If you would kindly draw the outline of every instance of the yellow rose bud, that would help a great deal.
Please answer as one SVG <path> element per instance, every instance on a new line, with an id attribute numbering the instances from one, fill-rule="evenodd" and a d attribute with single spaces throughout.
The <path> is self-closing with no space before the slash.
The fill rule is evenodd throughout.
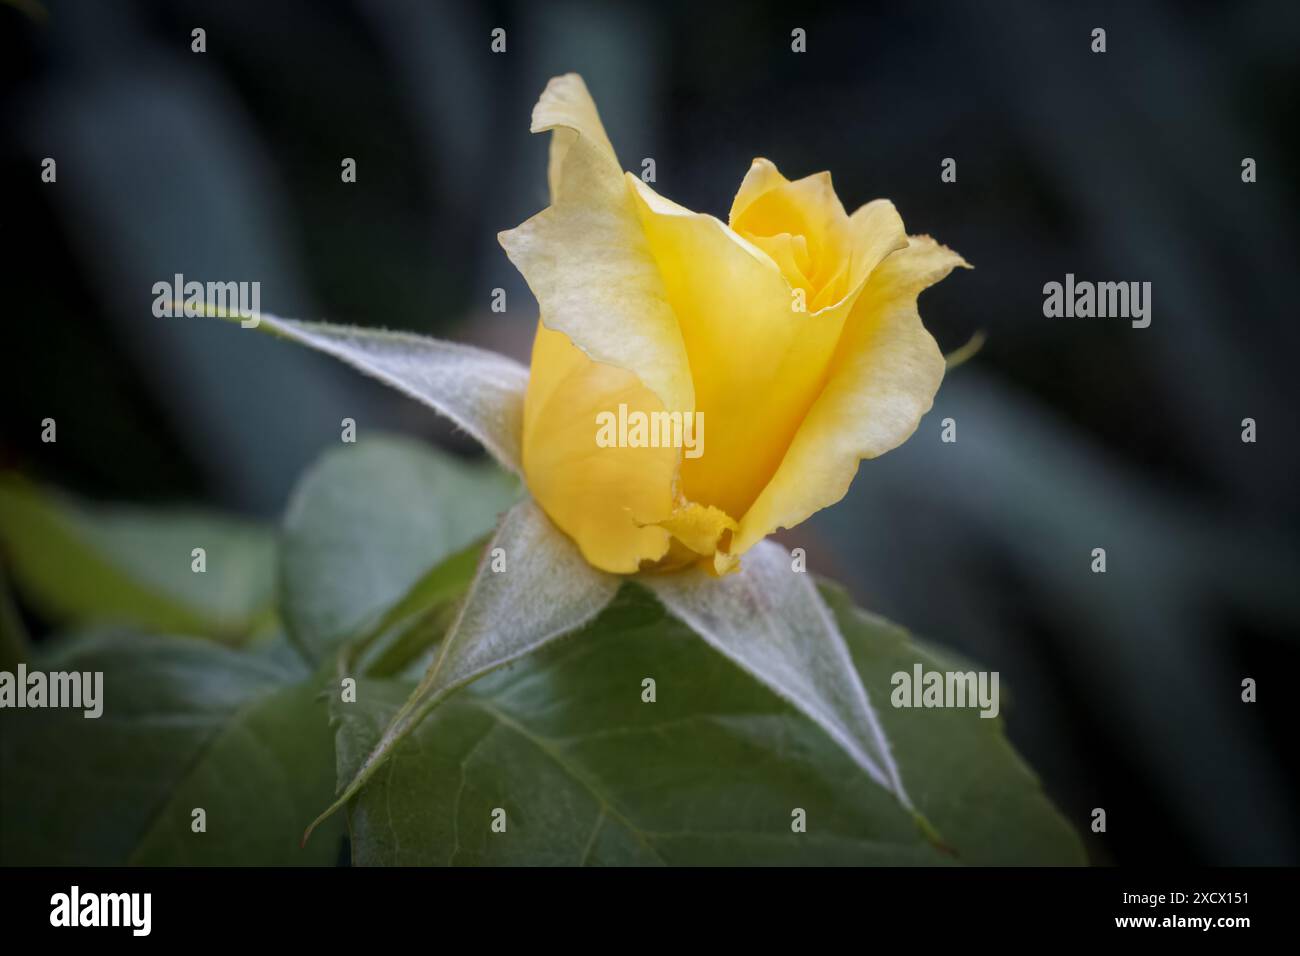
<path id="1" fill-rule="evenodd" d="M 826 172 L 790 182 L 766 159 L 755 160 L 734 199 L 727 224 L 665 200 L 634 175 L 623 173 L 581 77 L 571 74 L 551 81 L 534 111 L 532 130 L 551 130 L 550 207 L 499 239 L 538 299 L 541 310 L 524 410 L 521 462 L 530 492 L 554 523 L 575 541 L 590 564 L 618 574 L 707 560 L 718 574 L 734 570 L 745 550 L 778 528 L 792 527 L 845 495 L 861 459 L 878 456 L 906 440 L 929 409 L 943 375 L 944 360 L 917 313 L 917 294 L 966 262 L 928 237 L 908 237 L 892 203 L 878 199 L 847 215 Z"/>

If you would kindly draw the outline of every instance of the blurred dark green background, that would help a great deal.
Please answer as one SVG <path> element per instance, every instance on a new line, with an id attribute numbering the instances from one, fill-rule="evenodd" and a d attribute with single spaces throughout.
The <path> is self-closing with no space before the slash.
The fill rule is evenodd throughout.
<path id="1" fill-rule="evenodd" d="M 945 352 L 986 330 L 987 347 L 945 381 L 934 410 L 903 449 L 864 465 L 847 500 L 788 537 L 867 607 L 1002 673 L 1009 733 L 1069 818 L 1085 831 L 1092 807 L 1107 808 L 1109 832 L 1087 837 L 1096 862 L 1297 863 L 1294 692 L 1300 669 L 1300 561 L 1294 377 L 1300 341 L 1295 302 L 1300 10 L 1294 3 L 908 4 L 321 2 L 11 2 L 0 5 L 0 52 L 5 306 L 0 464 L 100 501 L 199 503 L 274 520 L 295 478 L 353 416 L 364 430 L 398 429 L 473 456 L 475 449 L 420 407 L 317 354 L 206 322 L 152 317 L 152 283 L 172 277 L 261 281 L 261 308 L 283 315 L 404 328 L 480 344 L 526 359 L 537 312 L 494 237 L 545 206 L 545 139 L 528 135 L 529 110 L 550 75 L 582 72 L 626 168 L 653 156 L 661 194 L 722 217 L 752 157 L 768 156 L 793 178 L 829 168 L 849 209 L 880 195 L 894 199 L 911 232 L 934 234 L 977 266 L 923 295 L 922 314 Z M 1043 318 L 1041 286 L 1070 271 L 1081 279 L 1151 281 L 1154 322 L 1141 331 L 1120 320 Z M 1241 679 L 1259 680 L 1259 703 L 1240 703 Z M 1108 574 L 1089 573 L 1092 548 L 1107 548 Z M 1108 29 L 1108 53 L 1088 51 L 1095 26 Z M 40 161 L 57 159 L 58 184 L 40 183 Z M 808 30 L 808 53 L 790 53 L 792 28 Z M 1240 442 L 1241 418 L 1257 419 L 1258 443 Z M 340 183 L 342 158 L 357 159 L 358 183 Z M 942 158 L 957 158 L 958 182 L 940 183 Z M 40 443 L 44 417 L 58 420 L 58 444 Z M 958 443 L 939 442 L 942 418 L 957 420 Z M 506 28 L 508 53 L 491 54 L 489 33 Z M 493 288 L 507 289 L 508 312 L 489 312 Z M 1256 158 L 1259 182 L 1242 184 L 1239 164 Z M 207 53 L 190 52 L 192 28 L 207 30 Z"/>

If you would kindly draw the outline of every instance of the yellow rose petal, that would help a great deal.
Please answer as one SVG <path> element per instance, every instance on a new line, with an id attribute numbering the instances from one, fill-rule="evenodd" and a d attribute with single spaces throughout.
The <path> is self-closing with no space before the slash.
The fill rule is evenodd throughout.
<path id="1" fill-rule="evenodd" d="M 597 416 L 626 404 L 630 411 L 663 411 L 661 401 L 628 370 L 591 361 L 563 335 L 539 323 L 524 406 L 523 467 L 530 493 L 556 525 L 577 543 L 586 560 L 599 569 L 617 573 L 634 573 L 643 562 L 659 561 L 668 549 L 669 532 L 655 525 L 671 518 L 675 508 L 673 489 L 680 449 L 668 448 L 599 447 Z"/>
<path id="2" fill-rule="evenodd" d="M 618 164 L 589 93 L 579 76 L 571 74 L 551 80 L 534 111 L 532 131 L 553 130 L 550 176 L 553 204 L 515 229 L 500 234 L 498 238 L 512 262 L 524 276 L 539 303 L 545 325 L 563 333 L 594 361 L 629 370 L 659 397 L 667 409 L 686 413 L 694 410 L 692 379 L 677 322 Z"/>
<path id="3" fill-rule="evenodd" d="M 679 322 L 695 385 L 696 409 L 704 414 L 706 440 L 702 457 L 682 461 L 681 490 L 688 501 L 718 508 L 735 519 L 746 512 L 774 474 L 801 422 L 822 388 L 853 296 L 816 314 L 795 311 L 791 287 L 771 257 L 713 217 L 694 213 L 662 198 L 634 177 L 627 177 L 636 194 L 645 235 L 665 282 L 667 295 Z"/>
<path id="4" fill-rule="evenodd" d="M 710 556 L 714 554 L 720 539 L 726 531 L 735 531 L 737 523 L 720 509 L 689 502 L 676 510 L 670 518 L 659 523 L 687 548 L 699 556 Z"/>
<path id="5" fill-rule="evenodd" d="M 753 160 L 733 200 L 729 215 L 729 222 L 735 222 L 757 198 L 773 190 L 789 184 L 789 180 L 783 176 L 771 161 L 760 157 Z"/>
<path id="6" fill-rule="evenodd" d="M 855 211 L 850 218 L 852 257 L 850 283 L 855 286 L 869 279 L 874 269 L 887 257 L 896 251 L 908 248 L 909 242 L 902 220 L 892 202 L 885 199 L 878 199 L 865 204 Z"/>
<path id="7" fill-rule="evenodd" d="M 562 174 L 566 155 L 575 144 L 580 148 L 573 162 L 587 165 L 583 175 L 593 171 L 598 176 L 621 175 L 616 154 L 604 129 L 594 102 L 580 76 L 569 74 L 551 79 L 533 110 L 530 133 L 553 131 L 549 152 L 548 177 L 552 202 L 556 202 L 566 182 Z M 571 186 L 581 185 L 582 177 L 570 175 L 568 182 Z"/>
<path id="8" fill-rule="evenodd" d="M 944 372 L 944 360 L 934 340 L 924 328 L 917 310 L 917 295 L 959 266 L 969 267 L 959 255 L 925 236 L 911 237 L 908 247 L 888 255 L 873 271 L 853 309 L 832 362 L 827 383 L 796 433 L 774 476 L 742 519 L 730 551 L 741 554 L 771 532 L 796 525 L 817 511 L 840 500 L 848 490 L 860 460 L 880 455 L 907 440 L 931 406 Z"/>
<path id="9" fill-rule="evenodd" d="M 733 203 L 729 226 L 743 237 L 767 250 L 770 241 L 784 236 L 799 237 L 806 247 L 808 263 L 801 270 L 808 280 L 811 297 L 822 301 L 824 307 L 839 301 L 849 290 L 842 281 L 835 296 L 822 294 L 838 276 L 846 272 L 852 249 L 852 233 L 850 221 L 833 187 L 829 172 L 818 173 L 796 181 L 787 181 L 768 160 L 756 159 Z M 819 307 L 810 306 L 808 311 L 815 312 Z"/>

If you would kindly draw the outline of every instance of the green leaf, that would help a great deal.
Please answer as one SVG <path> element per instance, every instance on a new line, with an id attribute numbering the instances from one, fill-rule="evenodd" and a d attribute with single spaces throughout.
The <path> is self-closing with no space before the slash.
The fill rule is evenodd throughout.
<path id="1" fill-rule="evenodd" d="M 269 656 L 239 653 L 211 643 L 140 634 L 101 634 L 71 641 L 36 667 L 51 671 L 103 672 L 103 714 L 94 720 L 73 709 L 6 709 L 0 712 L 0 860 L 5 865 L 331 864 L 338 858 L 340 831 L 322 834 L 305 849 L 300 846 L 301 829 L 333 792 L 334 760 L 326 706 L 303 667 L 275 663 Z M 206 833 L 191 830 L 195 807 L 206 812 Z"/>
<path id="2" fill-rule="evenodd" d="M 998 719 L 981 719 L 974 710 L 883 708 L 879 716 L 923 824 L 849 758 L 824 731 L 676 621 L 641 587 L 629 583 L 610 607 L 587 628 L 479 681 L 437 708 L 404 742 L 352 803 L 350 817 L 354 863 L 367 864 L 1076 864 L 1084 862 L 1081 844 L 1005 739 Z M 936 664 L 897 627 L 854 610 L 841 592 L 825 591 L 863 681 L 876 701 L 888 701 L 892 672 Z M 351 778 L 412 688 L 407 681 L 361 680 L 356 703 L 334 702 L 340 784 Z M 656 703 L 642 702 L 643 679 L 655 679 Z M 793 833 L 793 810 L 806 811 L 807 833 Z M 507 832 L 492 832 L 495 808 L 506 811 Z"/>
<path id="3" fill-rule="evenodd" d="M 646 583 L 672 615 L 687 623 L 701 638 L 820 725 L 871 778 L 897 796 L 905 806 L 911 805 L 867 693 L 853 666 L 843 638 L 807 573 L 795 572 L 790 554 L 773 540 L 760 541 L 743 556 L 741 570 L 722 578 L 713 577 L 697 566 L 675 573 L 647 577 Z"/>
<path id="4" fill-rule="evenodd" d="M 0 563 L 0 670 L 13 671 L 17 664 L 28 659 L 30 652 L 30 642 L 24 626 L 13 600 L 3 566 Z"/>
<path id="5" fill-rule="evenodd" d="M 414 441 L 384 435 L 328 451 L 304 476 L 293 496 L 286 519 L 282 552 L 283 613 L 292 634 L 313 660 L 319 661 L 343 642 L 379 625 L 387 611 L 404 598 L 428 571 L 487 532 L 518 495 L 517 481 L 492 466 L 462 462 Z"/>
<path id="6" fill-rule="evenodd" d="M 522 475 L 520 456 L 524 398 L 529 370 L 508 357 L 486 350 L 409 333 L 286 319 L 263 313 L 257 316 L 257 328 L 332 356 L 440 413 L 473 437 L 507 470 Z M 239 317 L 222 315 L 233 321 Z"/>
<path id="7" fill-rule="evenodd" d="M 408 734 L 448 695 L 497 669 L 590 622 L 609 604 L 619 589 L 620 578 L 589 566 L 575 544 L 557 529 L 534 502 L 526 499 L 510 509 L 492 538 L 458 612 L 425 676 L 390 722 L 352 778 L 317 821 L 328 818 L 358 792 Z"/>
<path id="8" fill-rule="evenodd" d="M 445 560 L 425 574 L 359 641 L 345 645 L 342 651 L 341 670 L 381 676 L 398 676 L 411 669 L 420 674 L 427 668 L 436 644 L 454 622 L 461 599 L 466 593 L 475 576 L 488 539 L 481 538 Z"/>
<path id="9" fill-rule="evenodd" d="M 275 545 L 272 533 L 255 525 L 193 511 L 145 511 L 128 507 L 90 507 L 12 475 L 0 476 L 0 537 L 19 593 L 52 622 L 62 625 L 118 623 L 157 632 L 176 632 L 238 642 L 273 624 Z M 203 548 L 206 571 L 197 574 L 193 568 L 193 549 Z"/>

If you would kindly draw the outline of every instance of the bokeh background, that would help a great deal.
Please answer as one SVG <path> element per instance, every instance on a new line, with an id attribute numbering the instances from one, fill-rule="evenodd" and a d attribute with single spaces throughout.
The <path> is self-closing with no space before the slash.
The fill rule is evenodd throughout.
<path id="1" fill-rule="evenodd" d="M 485 345 L 526 360 L 537 311 L 494 237 L 545 206 L 545 139 L 528 135 L 529 110 L 550 75 L 575 70 L 584 74 L 626 168 L 654 157 L 660 193 L 722 217 L 752 157 L 769 156 L 792 178 L 828 168 L 849 208 L 881 195 L 894 199 L 912 233 L 933 233 L 976 265 L 923 295 L 922 315 L 946 352 L 983 330 L 988 344 L 945 380 L 934 410 L 904 447 L 863 467 L 847 500 L 788 536 L 867 607 L 1002 674 L 1008 732 L 1102 864 L 1298 862 L 1294 692 L 1300 673 L 1300 551 L 1294 387 L 1300 342 L 1295 303 L 1300 7 L 1293 3 L 728 4 L 673 0 L 645 4 L 132 0 L 111 3 L 10 0 L 0 5 L 0 216 L 5 242 L 0 464 L 98 501 L 200 504 L 276 521 L 302 468 L 338 439 L 339 419 L 420 436 L 468 456 L 478 452 L 422 408 L 318 354 L 206 321 L 153 318 L 151 284 L 173 276 L 261 281 L 262 308 L 283 315 L 408 329 Z M 1070 272 L 1082 279 L 1151 281 L 1154 322 L 1142 331 L 1121 320 L 1044 318 L 1041 286 Z M 1086 833 L 1092 807 L 1107 809 L 1108 833 Z M 43 157 L 58 159 L 57 185 L 39 182 Z M 1241 678 L 1259 681 L 1259 703 L 1240 702 Z M 40 443 L 43 417 L 58 419 L 58 444 Z M 1092 548 L 1107 548 L 1108 573 L 1090 573 Z M 1090 30 L 1107 29 L 1108 53 L 1090 53 Z M 940 183 L 942 158 L 958 160 L 958 182 Z M 942 418 L 957 420 L 957 444 L 939 442 Z M 492 28 L 507 29 L 507 53 L 489 52 Z M 342 158 L 357 159 L 358 183 L 340 182 Z M 1242 157 L 1258 161 L 1258 183 L 1240 181 Z M 1257 419 L 1258 443 L 1241 443 L 1242 418 Z M 808 53 L 790 52 L 792 28 L 807 30 Z M 192 28 L 207 30 L 207 53 L 190 52 Z M 495 287 L 507 290 L 507 313 L 488 310 Z"/>

